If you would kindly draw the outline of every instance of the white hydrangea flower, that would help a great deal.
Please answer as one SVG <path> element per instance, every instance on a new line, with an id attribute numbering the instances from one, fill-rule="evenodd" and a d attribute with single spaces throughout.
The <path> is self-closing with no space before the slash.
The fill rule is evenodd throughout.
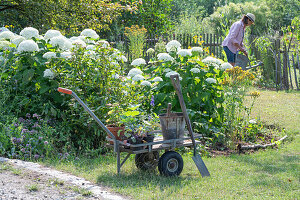
<path id="1" fill-rule="evenodd" d="M 45 34 L 44 39 L 47 40 L 48 40 L 54 37 L 62 36 L 63 35 L 59 32 L 61 31 L 55 30 L 49 29 L 51 30 L 48 30 Z"/>
<path id="2" fill-rule="evenodd" d="M 63 49 L 65 46 L 66 39 L 65 37 L 61 35 L 62 36 L 51 37 L 53 38 L 51 38 L 49 43 L 53 46 L 56 47 L 56 46 L 60 48 L 61 49 Z"/>
<path id="3" fill-rule="evenodd" d="M 96 49 L 95 45 L 87 45 L 86 50 L 96 50 Z"/>
<path id="4" fill-rule="evenodd" d="M 139 69 L 137 68 L 134 68 L 130 70 L 128 74 L 128 76 L 133 77 L 136 75 L 144 73 Z"/>
<path id="5" fill-rule="evenodd" d="M 1 41 L 0 42 L 0 50 L 8 50 L 10 47 L 11 43 L 7 41 L 3 41 L 5 40 Z"/>
<path id="6" fill-rule="evenodd" d="M 28 39 L 35 38 L 39 38 L 39 31 L 36 29 L 32 27 L 27 27 L 23 29 L 20 33 L 20 35 L 24 37 L 24 38 L 28 40 Z"/>
<path id="7" fill-rule="evenodd" d="M 22 41 L 26 40 L 24 37 L 20 36 L 15 36 L 15 37 L 11 39 L 11 43 L 15 44 L 17 47 Z"/>
<path id="8" fill-rule="evenodd" d="M 109 42 L 108 42 L 105 40 L 100 40 L 96 42 L 96 45 L 100 46 L 104 48 L 108 48 L 110 46 Z"/>
<path id="9" fill-rule="evenodd" d="M 174 71 L 169 71 L 171 72 L 166 73 L 165 77 L 170 78 L 171 74 L 172 75 L 178 74 L 179 75 L 178 73 Z"/>
<path id="10" fill-rule="evenodd" d="M 229 69 L 233 67 L 230 63 L 226 62 L 225 64 L 224 62 L 221 66 L 221 70 L 224 70 Z"/>
<path id="11" fill-rule="evenodd" d="M 71 42 L 79 39 L 79 37 L 73 36 L 70 38 L 69 39 Z"/>
<path id="12" fill-rule="evenodd" d="M 168 61 L 172 61 L 175 59 L 167 53 L 159 53 L 157 56 L 158 60 Z"/>
<path id="13" fill-rule="evenodd" d="M 167 52 L 176 51 L 180 50 L 181 49 L 181 45 L 177 40 L 173 40 L 169 42 L 168 42 L 166 46 Z"/>
<path id="14" fill-rule="evenodd" d="M 55 75 L 52 71 L 51 69 L 46 69 L 44 72 L 44 77 L 47 78 L 52 79 L 56 76 Z"/>
<path id="15" fill-rule="evenodd" d="M 200 71 L 200 69 L 198 68 L 192 68 L 190 71 L 193 73 L 199 73 Z"/>
<path id="16" fill-rule="evenodd" d="M 80 47 L 85 48 L 86 47 L 86 43 L 80 39 L 79 39 L 72 41 L 73 48 L 74 47 Z"/>
<path id="17" fill-rule="evenodd" d="M 255 119 L 252 119 L 248 122 L 251 124 L 256 124 L 257 123 Z"/>
<path id="18" fill-rule="evenodd" d="M 193 47 L 191 48 L 192 54 L 193 52 L 202 53 L 203 51 L 204 50 L 200 47 Z"/>
<path id="19" fill-rule="evenodd" d="M 146 62 L 143 58 L 138 58 L 134 60 L 132 60 L 134 61 L 130 64 L 134 66 L 139 66 L 144 64 L 145 66 Z"/>
<path id="20" fill-rule="evenodd" d="M 152 48 L 150 48 L 145 52 L 148 54 L 153 55 L 155 52 L 156 51 Z"/>
<path id="21" fill-rule="evenodd" d="M 218 82 L 215 80 L 217 79 L 211 78 L 207 78 L 206 81 L 207 82 L 211 84 Z"/>
<path id="22" fill-rule="evenodd" d="M 173 69 L 167 68 L 165 70 L 164 68 L 164 73 L 166 73 L 174 70 L 171 70 Z"/>
<path id="23" fill-rule="evenodd" d="M 22 52 L 30 52 L 39 51 L 38 45 L 32 40 L 25 40 L 21 42 L 18 47 L 17 51 L 21 53 Z"/>
<path id="24" fill-rule="evenodd" d="M 143 81 L 142 80 L 141 85 L 148 86 L 152 87 L 151 86 L 151 83 L 148 81 Z"/>
<path id="25" fill-rule="evenodd" d="M 222 61 L 216 58 L 212 57 L 207 57 L 201 61 L 206 64 L 214 64 L 221 65 L 222 63 Z"/>
<path id="26" fill-rule="evenodd" d="M 43 58 L 47 59 L 56 58 L 56 53 L 54 52 L 46 52 L 43 56 Z"/>
<path id="27" fill-rule="evenodd" d="M 67 52 L 62 52 L 60 55 L 60 57 L 66 59 L 70 59 L 72 56 L 71 52 L 65 51 Z"/>
<path id="28" fill-rule="evenodd" d="M 156 82 L 160 82 L 164 80 L 160 77 L 156 77 L 151 81 Z"/>
<path id="29" fill-rule="evenodd" d="M 63 51 L 64 50 L 70 50 L 73 46 L 71 41 L 67 39 L 66 39 L 64 43 Z"/>
<path id="30" fill-rule="evenodd" d="M 140 74 L 135 75 L 132 79 L 134 81 L 138 81 L 146 79 Z"/>
<path id="31" fill-rule="evenodd" d="M 80 36 L 84 36 L 89 37 L 94 39 L 98 39 L 99 37 L 100 36 L 96 33 L 97 32 L 91 29 L 85 29 L 81 32 Z"/>
<path id="32" fill-rule="evenodd" d="M 4 32 L 0 32 L 0 40 L 3 39 L 9 39 L 10 40 L 15 37 L 15 34 L 10 31 L 2 31 Z"/>
<path id="33" fill-rule="evenodd" d="M 180 49 L 179 51 L 178 49 L 177 55 L 184 56 L 182 57 L 188 56 L 192 56 L 192 54 L 190 50 L 188 49 Z"/>

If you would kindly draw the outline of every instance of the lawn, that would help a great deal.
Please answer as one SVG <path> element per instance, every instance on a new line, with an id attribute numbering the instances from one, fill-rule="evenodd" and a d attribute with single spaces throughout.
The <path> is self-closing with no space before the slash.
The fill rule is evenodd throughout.
<path id="1" fill-rule="evenodd" d="M 253 117 L 258 117 L 270 124 L 275 123 L 286 128 L 286 132 L 289 136 L 285 143 L 274 149 L 261 150 L 255 153 L 239 155 L 235 154 L 227 157 L 223 156 L 208 158 L 203 158 L 211 174 L 211 177 L 202 178 L 191 158 L 191 154 L 183 154 L 184 166 L 182 174 L 178 177 L 167 178 L 159 175 L 158 171 L 145 173 L 135 168 L 133 155 L 122 168 L 120 176 L 116 174 L 116 155 L 110 154 L 93 160 L 82 158 L 75 160 L 64 162 L 59 162 L 54 160 L 43 163 L 61 170 L 67 171 L 101 185 L 110 187 L 112 191 L 137 199 L 299 199 L 300 195 L 300 172 L 299 158 L 300 150 L 300 140 L 299 136 L 300 128 L 300 92 L 294 92 L 290 93 L 270 91 L 261 91 L 261 95 L 253 109 Z"/>

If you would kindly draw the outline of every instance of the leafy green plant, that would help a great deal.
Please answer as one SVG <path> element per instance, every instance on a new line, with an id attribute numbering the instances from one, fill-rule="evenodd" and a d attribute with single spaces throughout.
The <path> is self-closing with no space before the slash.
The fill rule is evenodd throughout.
<path id="1" fill-rule="evenodd" d="M 130 27 L 125 27 L 125 35 L 128 39 L 130 44 L 129 46 L 129 50 L 133 60 L 142 56 L 143 54 L 144 47 L 145 43 L 146 35 L 147 30 L 143 27 L 140 28 L 138 25 L 133 25 L 129 28 Z"/>

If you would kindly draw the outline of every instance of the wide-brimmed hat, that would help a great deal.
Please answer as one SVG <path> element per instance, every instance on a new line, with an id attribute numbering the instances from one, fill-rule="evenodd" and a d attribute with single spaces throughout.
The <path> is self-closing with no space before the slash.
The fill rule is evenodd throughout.
<path id="1" fill-rule="evenodd" d="M 246 15 L 253 23 L 254 25 L 255 19 L 255 15 L 251 13 L 247 13 Z"/>

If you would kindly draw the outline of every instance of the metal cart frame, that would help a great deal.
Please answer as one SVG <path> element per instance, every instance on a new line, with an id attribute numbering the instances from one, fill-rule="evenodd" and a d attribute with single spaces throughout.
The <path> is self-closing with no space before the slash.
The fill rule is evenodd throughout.
<path id="1" fill-rule="evenodd" d="M 130 156 L 132 154 L 136 154 L 136 165 L 137 163 L 137 158 L 139 158 L 139 155 L 144 155 L 151 154 L 155 153 L 156 158 L 154 158 L 154 165 L 157 164 L 160 172 L 162 175 L 171 176 L 180 174 L 183 166 L 183 162 L 181 157 L 178 153 L 174 152 L 175 148 L 184 147 L 192 147 L 193 145 L 190 137 L 186 137 L 177 139 L 163 140 L 162 136 L 157 138 L 152 142 L 140 144 L 134 144 L 124 143 L 124 141 L 117 140 L 115 136 L 111 132 L 87 106 L 76 94 L 76 93 L 71 90 L 63 88 L 58 88 L 59 92 L 72 95 L 83 107 L 91 116 L 105 131 L 110 137 L 105 137 L 110 143 L 106 144 L 107 147 L 112 148 L 117 155 L 117 171 L 118 175 L 121 171 L 121 168 Z M 165 150 L 165 155 L 168 151 L 168 157 L 163 155 L 158 160 L 157 156 L 160 150 Z M 126 152 L 127 154 L 125 158 L 121 161 L 121 152 Z M 194 138 L 200 138 L 203 136 L 199 134 L 195 134 Z M 160 131 L 152 131 L 153 134 L 162 132 Z M 142 167 L 143 170 L 147 170 L 147 167 Z M 134 150 L 134 148 L 141 148 L 138 150 Z M 152 168 L 157 166 L 149 166 Z M 200 143 L 198 140 L 196 143 Z M 182 166 L 180 170 L 180 165 Z"/>

